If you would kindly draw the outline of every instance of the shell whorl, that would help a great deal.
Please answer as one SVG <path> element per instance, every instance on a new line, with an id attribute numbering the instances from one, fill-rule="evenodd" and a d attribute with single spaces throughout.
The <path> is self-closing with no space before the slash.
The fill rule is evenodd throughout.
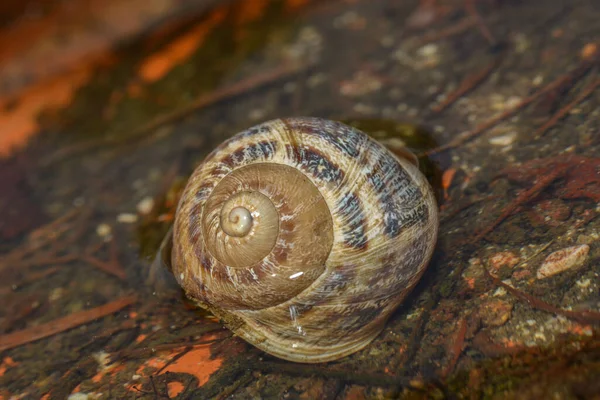
<path id="1" fill-rule="evenodd" d="M 192 175 L 183 194 L 176 214 L 172 265 L 175 276 L 188 295 L 223 319 L 241 337 L 267 352 L 286 359 L 303 362 L 329 361 L 356 351 L 368 344 L 381 330 L 386 320 L 418 280 L 431 256 L 437 235 L 437 206 L 429 185 L 412 160 L 396 157 L 380 144 L 358 130 L 336 122 L 313 118 L 291 118 L 267 122 L 240 133 L 225 142 L 209 155 Z"/>

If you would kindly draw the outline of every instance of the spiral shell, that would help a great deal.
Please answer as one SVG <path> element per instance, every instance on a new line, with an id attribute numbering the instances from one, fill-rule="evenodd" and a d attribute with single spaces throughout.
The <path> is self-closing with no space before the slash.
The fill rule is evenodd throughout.
<path id="1" fill-rule="evenodd" d="M 251 344 L 277 357 L 299 362 L 322 362 L 337 359 L 363 348 L 382 330 L 387 319 L 416 283 L 429 261 L 436 241 L 438 222 L 437 207 L 431 188 L 410 157 L 398 157 L 362 132 L 341 123 L 314 118 L 290 118 L 267 122 L 240 133 L 225 142 L 207 156 L 188 181 L 177 210 L 173 233 L 172 266 L 174 275 L 189 297 L 221 318 L 228 327 Z"/>

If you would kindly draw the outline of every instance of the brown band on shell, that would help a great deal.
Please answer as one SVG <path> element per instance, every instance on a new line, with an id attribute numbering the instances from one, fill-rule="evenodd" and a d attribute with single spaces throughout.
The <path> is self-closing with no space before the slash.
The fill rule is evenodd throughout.
<path id="1" fill-rule="evenodd" d="M 344 241 L 347 246 L 362 250 L 366 249 L 368 245 L 368 240 L 366 234 L 366 219 L 360 199 L 355 193 L 349 192 L 341 197 L 338 202 L 338 208 L 344 221 Z"/>
<path id="2" fill-rule="evenodd" d="M 286 148 L 287 152 L 295 161 L 306 174 L 324 182 L 340 185 L 344 178 L 345 174 L 332 159 L 313 147 L 304 145 L 305 146 L 297 146 L 287 145 Z"/>
<path id="3" fill-rule="evenodd" d="M 429 211 L 422 192 L 419 185 L 416 185 L 414 181 L 394 157 L 378 157 L 372 168 L 367 174 L 367 179 L 379 197 L 382 208 L 384 228 L 385 234 L 392 238 L 399 236 L 403 231 L 427 220 Z"/>

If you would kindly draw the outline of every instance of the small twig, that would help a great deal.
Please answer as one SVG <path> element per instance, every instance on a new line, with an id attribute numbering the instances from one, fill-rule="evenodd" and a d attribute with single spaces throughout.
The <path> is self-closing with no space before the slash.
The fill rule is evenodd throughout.
<path id="1" fill-rule="evenodd" d="M 471 91 L 485 80 L 490 75 L 492 71 L 496 69 L 502 60 L 502 56 L 498 56 L 482 70 L 474 74 L 467 76 L 453 92 L 449 93 L 443 101 L 430 108 L 433 112 L 437 113 L 441 112 L 458 100 L 460 98 Z"/>
<path id="2" fill-rule="evenodd" d="M 447 222 L 460 213 L 468 208 L 472 206 L 480 203 L 484 201 L 490 201 L 498 198 L 501 196 L 495 195 L 493 196 L 485 196 L 477 198 L 466 203 L 458 206 L 455 209 L 444 212 L 441 213 L 441 222 L 442 224 Z"/>
<path id="3" fill-rule="evenodd" d="M 458 321 L 457 326 L 457 331 L 450 344 L 451 345 L 449 351 L 451 357 L 448 364 L 441 373 L 441 376 L 444 380 L 453 371 L 457 363 L 462 352 L 465 340 L 467 329 L 467 319 L 464 317 Z"/>
<path id="4" fill-rule="evenodd" d="M 534 137 L 537 139 L 541 138 L 546 132 L 554 126 L 572 110 L 576 106 L 583 101 L 593 93 L 596 88 L 600 85 L 600 79 L 595 79 L 577 98 L 554 114 L 545 124 L 538 128 L 534 134 Z"/>
<path id="5" fill-rule="evenodd" d="M 18 264 L 20 268 L 26 268 L 44 266 L 50 266 L 60 264 L 65 264 L 77 260 L 79 257 L 73 254 L 69 254 L 62 256 L 53 256 L 46 253 L 41 256 L 37 256 L 31 259 L 20 262 Z"/>
<path id="6" fill-rule="evenodd" d="M 74 313 L 64 317 L 36 326 L 4 335 L 0 336 L 0 351 L 6 350 L 39 340 L 77 327 L 114 313 L 126 307 L 135 303 L 138 298 L 134 295 L 130 295 L 95 308 Z"/>
<path id="7" fill-rule="evenodd" d="M 600 312 L 590 311 L 575 311 L 565 310 L 547 303 L 540 299 L 513 287 L 503 282 L 498 278 L 493 275 L 484 267 L 482 267 L 486 275 L 497 285 L 502 287 L 519 299 L 526 302 L 534 308 L 556 314 L 561 315 L 578 322 L 587 324 L 591 323 L 600 324 Z"/>
<path id="8" fill-rule="evenodd" d="M 512 214 L 519 207 L 535 198 L 556 179 L 565 174 L 564 170 L 557 169 L 545 176 L 540 177 L 533 187 L 524 191 L 514 200 L 507 206 L 503 210 L 501 214 L 494 222 L 477 234 L 472 241 L 475 242 L 483 238 L 497 226 Z"/>
<path id="9" fill-rule="evenodd" d="M 542 95 L 555 90 L 569 83 L 573 83 L 582 77 L 590 69 L 593 64 L 591 60 L 586 60 L 578 67 L 572 71 L 561 76 L 552 82 L 528 96 L 512 107 L 480 124 L 472 130 L 459 135 L 453 140 L 446 144 L 427 151 L 418 155 L 420 156 L 429 156 L 443 152 L 456 147 L 468 141 L 473 139 L 519 111 L 523 108 L 539 98 Z"/>
<path id="10" fill-rule="evenodd" d="M 402 355 L 400 359 L 399 365 L 401 365 L 403 370 L 408 370 L 419 350 L 421 349 L 420 340 L 423 336 L 425 328 L 426 322 L 428 322 L 431 311 L 438 303 L 440 298 L 439 291 L 434 291 L 426 302 L 417 320 L 413 325 L 411 334 L 407 341 L 407 346 L 406 350 Z"/>
<path id="11" fill-rule="evenodd" d="M 154 381 L 152 374 L 149 378 L 149 379 L 151 383 L 152 389 L 153 387 L 153 392 L 155 396 L 155 398 L 159 399 L 159 395 L 156 387 Z"/>
<path id="12" fill-rule="evenodd" d="M 525 264 L 531 260 L 536 257 L 548 248 L 554 241 L 554 239 L 551 240 L 536 251 L 530 256 L 513 267 L 513 271 L 521 267 Z"/>
<path id="13" fill-rule="evenodd" d="M 216 400 L 224 400 L 234 393 L 239 387 L 246 387 L 254 378 L 250 372 L 246 371 L 241 377 L 236 378 L 234 383 L 224 389 L 216 398 Z"/>
<path id="14" fill-rule="evenodd" d="M 225 87 L 217 89 L 207 94 L 202 95 L 188 105 L 157 117 L 137 129 L 126 133 L 129 142 L 136 140 L 164 125 L 176 122 L 198 110 L 247 93 L 269 84 L 292 76 L 309 68 L 312 64 L 295 65 L 285 64 Z M 46 167 L 65 158 L 86 152 L 99 147 L 120 144 L 123 140 L 123 134 L 117 134 L 97 140 L 90 141 L 63 148 L 42 160 L 41 165 Z"/>
<path id="15" fill-rule="evenodd" d="M 486 39 L 491 46 L 494 46 L 497 42 L 481 16 L 477 11 L 474 0 L 465 0 L 465 7 L 467 11 L 475 20 L 483 37 Z"/>
<path id="16" fill-rule="evenodd" d="M 53 274 L 59 271 L 59 267 L 51 267 L 47 269 L 39 272 L 35 272 L 29 273 L 24 277 L 20 280 L 8 283 L 8 286 L 0 286 L 0 295 L 5 295 L 15 290 L 12 288 L 18 288 L 28 284 L 39 280 Z"/>
<path id="17" fill-rule="evenodd" d="M 189 345 L 185 347 L 177 354 L 162 366 L 159 370 L 155 372 L 155 375 L 159 375 L 162 371 L 188 353 L 193 349 L 193 345 Z"/>
<path id="18" fill-rule="evenodd" d="M 250 370 L 254 370 L 277 374 L 281 373 L 294 376 L 299 376 L 312 377 L 316 376 L 328 379 L 334 379 L 359 385 L 386 387 L 406 387 L 413 388 L 417 390 L 422 389 L 422 387 L 414 387 L 412 378 L 399 376 L 391 376 L 383 374 L 376 374 L 361 372 L 357 372 L 353 370 L 333 369 L 310 365 L 273 362 L 255 361 L 250 363 L 245 367 Z"/>
<path id="19" fill-rule="evenodd" d="M 583 217 L 581 220 L 574 224 L 573 229 L 578 229 L 581 227 L 586 225 L 594 219 L 598 217 L 600 213 L 597 212 L 593 210 L 587 210 L 583 212 Z"/>
<path id="20" fill-rule="evenodd" d="M 489 357 L 496 357 L 506 355 L 512 355 L 517 354 L 524 351 L 535 351 L 537 348 L 532 348 L 525 346 L 518 346 L 510 347 L 499 344 L 494 342 L 487 332 L 481 331 L 477 334 L 476 334 L 472 341 L 472 346 L 481 352 L 485 355 Z"/>
<path id="21" fill-rule="evenodd" d="M 430 34 L 424 35 L 417 41 L 417 47 L 420 47 L 432 42 L 451 37 L 452 36 L 457 35 L 466 31 L 478 23 L 472 16 L 467 16 L 462 19 L 455 24 L 451 26 L 436 32 Z"/>
<path id="22" fill-rule="evenodd" d="M 28 263 L 37 263 L 38 261 L 29 260 L 23 261 L 39 250 L 54 243 L 56 248 L 56 242 L 64 233 L 72 230 L 75 223 L 74 217 L 81 213 L 81 209 L 74 208 L 47 224 L 37 229 L 30 233 L 25 243 L 16 248 L 7 254 L 0 257 L 0 269 L 7 267 L 14 268 L 23 268 L 23 262 Z M 55 256 L 57 252 L 53 248 L 52 251 L 46 251 L 43 257 L 38 255 L 34 260 Z"/>
<path id="23" fill-rule="evenodd" d="M 108 261 L 102 261 L 93 256 L 92 254 L 100 249 L 105 244 L 101 242 L 100 246 L 95 246 L 85 252 L 81 257 L 84 261 L 105 272 L 117 277 L 122 280 L 126 280 L 126 273 L 122 266 L 119 262 L 116 242 L 113 236 L 108 245 L 109 257 Z"/>

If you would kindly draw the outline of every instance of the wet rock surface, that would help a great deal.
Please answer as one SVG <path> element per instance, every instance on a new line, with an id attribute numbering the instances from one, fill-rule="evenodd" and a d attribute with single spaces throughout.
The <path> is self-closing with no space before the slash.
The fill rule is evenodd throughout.
<path id="1" fill-rule="evenodd" d="M 590 398 L 598 393 L 600 300 L 600 217 L 600 158 L 597 53 L 594 29 L 600 16 L 598 5 L 588 1 L 290 1 L 221 4 L 168 27 L 110 50 L 111 62 L 98 62 L 78 81 L 70 101 L 37 115 L 34 137 L 12 153 L 20 162 L 13 180 L 2 180 L 1 198 L 15 204 L 12 229 L 0 223 L 0 295 L 5 306 L 0 311 L 0 397 L 65 398 L 74 393 L 91 398 L 286 398 L 373 399 L 396 398 Z M 371 346 L 337 362 L 312 366 L 284 362 L 263 354 L 232 335 L 215 320 L 186 301 L 173 285 L 160 294 L 146 284 L 152 258 L 171 222 L 181 186 L 196 164 L 223 139 L 260 121 L 290 115 L 313 115 L 332 119 L 388 121 L 369 132 L 384 142 L 380 126 L 421 126 L 438 143 L 421 152 L 439 171 L 441 225 L 437 252 L 421 282 Z M 6 347 L 8 334 L 22 338 L 23 343 Z M 558 268 L 556 252 L 564 253 Z"/>

